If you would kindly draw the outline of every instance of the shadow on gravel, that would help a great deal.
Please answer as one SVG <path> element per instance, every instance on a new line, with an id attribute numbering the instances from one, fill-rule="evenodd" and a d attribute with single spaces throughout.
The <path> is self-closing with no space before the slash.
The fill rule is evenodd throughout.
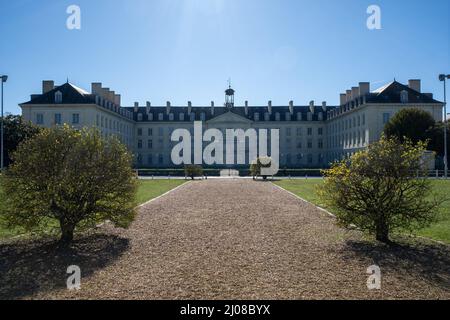
<path id="1" fill-rule="evenodd" d="M 346 245 L 343 251 L 344 259 L 361 259 L 365 260 L 369 259 L 383 270 L 394 271 L 402 274 L 406 274 L 415 278 L 420 278 L 435 286 L 448 290 L 450 290 L 450 247 L 443 245 L 435 244 L 411 243 L 397 243 L 389 246 L 382 244 L 363 241 L 347 241 Z"/>
<path id="2" fill-rule="evenodd" d="M 66 273 L 67 267 L 71 265 L 80 266 L 82 283 L 84 278 L 113 262 L 125 252 L 129 246 L 129 240 L 114 235 L 100 234 L 92 234 L 77 238 L 71 246 L 65 249 L 58 247 L 54 240 L 45 240 L 23 241 L 7 243 L 0 243 L 0 299 L 19 299 L 37 293 L 66 287 L 66 280 L 70 275 Z"/>

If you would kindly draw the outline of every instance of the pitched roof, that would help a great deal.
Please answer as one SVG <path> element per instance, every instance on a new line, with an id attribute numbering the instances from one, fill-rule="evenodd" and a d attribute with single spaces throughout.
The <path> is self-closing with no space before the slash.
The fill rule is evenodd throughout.
<path id="1" fill-rule="evenodd" d="M 400 96 L 402 91 L 406 91 L 408 94 L 408 103 L 442 103 L 432 98 L 432 96 L 417 91 L 412 89 L 407 86 L 400 83 L 396 81 L 394 81 L 374 91 L 369 94 L 366 101 L 372 103 L 401 103 L 401 99 Z"/>
<path id="2" fill-rule="evenodd" d="M 33 98 L 29 101 L 23 104 L 51 104 L 55 103 L 55 93 L 59 90 L 62 94 L 62 104 L 86 104 L 95 103 L 95 96 L 76 86 L 68 82 L 56 87 L 48 92 L 37 96 Z"/>

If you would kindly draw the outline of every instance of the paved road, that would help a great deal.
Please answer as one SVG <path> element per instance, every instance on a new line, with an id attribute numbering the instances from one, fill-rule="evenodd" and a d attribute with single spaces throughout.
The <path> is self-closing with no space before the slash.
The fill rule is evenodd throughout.
<path id="1" fill-rule="evenodd" d="M 71 262 L 80 265 L 82 272 L 82 289 L 76 292 L 65 289 L 65 271 L 53 274 L 52 267 L 39 265 L 51 258 L 45 257 L 31 262 L 47 273 L 37 289 L 23 287 L 20 294 L 12 289 L 5 293 L 12 297 L 22 297 L 25 288 L 33 298 L 184 299 L 286 299 L 339 298 L 450 298 L 449 283 L 449 247 L 434 244 L 420 245 L 416 244 L 390 248 L 367 241 L 356 231 L 344 231 L 335 225 L 335 220 L 313 206 L 278 188 L 269 182 L 257 182 L 245 179 L 233 180 L 214 180 L 189 182 L 173 192 L 142 207 L 136 220 L 129 230 L 105 229 L 106 235 L 92 235 L 96 240 L 80 240 L 70 257 L 56 258 L 54 265 L 60 268 Z M 366 269 L 372 264 L 379 264 L 382 272 L 382 290 L 368 290 Z"/>

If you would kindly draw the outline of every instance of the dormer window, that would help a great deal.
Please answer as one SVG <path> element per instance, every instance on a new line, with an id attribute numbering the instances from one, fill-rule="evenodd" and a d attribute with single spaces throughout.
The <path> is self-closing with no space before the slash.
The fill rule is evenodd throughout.
<path id="1" fill-rule="evenodd" d="M 175 114 L 171 113 L 169 115 L 169 121 L 173 121 L 174 119 L 174 115 Z"/>
<path id="2" fill-rule="evenodd" d="M 275 119 L 276 121 L 280 121 L 280 113 L 276 112 L 278 113 L 275 113 Z"/>
<path id="3" fill-rule="evenodd" d="M 286 112 L 285 117 L 286 121 L 291 121 L 291 113 L 290 112 Z"/>
<path id="4" fill-rule="evenodd" d="M 62 103 L 62 93 L 60 91 L 56 91 L 55 94 L 55 103 L 58 104 Z"/>
<path id="5" fill-rule="evenodd" d="M 265 121 L 269 121 L 270 119 L 270 115 L 267 111 L 264 115 L 264 117 Z"/>
<path id="6" fill-rule="evenodd" d="M 163 120 L 163 113 L 159 113 L 158 116 L 158 120 L 161 121 Z"/>
<path id="7" fill-rule="evenodd" d="M 408 103 L 408 92 L 406 90 L 402 90 L 404 91 L 401 91 L 400 96 L 401 103 Z"/>
<path id="8" fill-rule="evenodd" d="M 179 119 L 180 121 L 184 121 L 184 113 L 180 113 L 179 115 Z"/>
<path id="9" fill-rule="evenodd" d="M 255 112 L 254 115 L 254 121 L 259 121 L 259 113 Z"/>
<path id="10" fill-rule="evenodd" d="M 204 112 L 201 112 L 200 115 L 200 119 L 201 121 L 205 121 L 206 116 Z"/>
<path id="11" fill-rule="evenodd" d="M 143 114 L 142 113 L 138 113 L 137 117 L 138 121 L 142 121 L 143 119 Z"/>

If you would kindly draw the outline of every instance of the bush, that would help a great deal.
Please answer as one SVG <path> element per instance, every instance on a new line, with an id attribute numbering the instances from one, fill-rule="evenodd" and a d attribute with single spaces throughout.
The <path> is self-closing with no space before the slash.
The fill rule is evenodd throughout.
<path id="1" fill-rule="evenodd" d="M 261 168 L 267 168 L 271 166 L 271 158 L 269 157 L 258 157 L 258 158 L 252 161 L 250 165 L 250 173 L 253 177 L 254 180 L 256 177 L 261 175 Z M 265 176 L 264 174 L 263 179 L 266 180 L 267 178 L 266 174 Z"/>
<path id="2" fill-rule="evenodd" d="M 191 177 L 191 178 L 193 181 L 196 176 L 203 176 L 203 168 L 199 165 L 186 165 L 185 168 L 185 176 L 187 177 Z"/>
<path id="3" fill-rule="evenodd" d="M 441 201 L 435 198 L 430 199 L 431 186 L 427 175 L 419 176 L 424 167 L 422 155 L 425 149 L 425 143 L 421 142 L 414 144 L 407 139 L 402 145 L 397 139 L 382 137 L 380 141 L 371 145 L 365 150 L 357 153 L 349 159 L 336 163 L 328 170 L 324 170 L 325 181 L 318 193 L 322 201 L 332 208 L 336 214 L 339 224 L 346 227 L 353 224 L 363 230 L 375 235 L 377 240 L 384 242 L 389 242 L 389 234 L 396 229 L 409 230 L 425 227 L 435 220 L 437 209 Z"/>
<path id="4" fill-rule="evenodd" d="M 2 213 L 9 225 L 23 226 L 28 231 L 38 231 L 42 221 L 57 220 L 61 231 L 61 242 L 72 242 L 75 228 L 82 229 L 92 227 L 101 221 L 109 220 L 117 226 L 127 227 L 134 217 L 134 201 L 137 184 L 132 167 L 132 156 L 123 145 L 115 138 L 102 139 L 98 131 L 85 129 L 80 131 L 64 126 L 50 129 L 44 129 L 32 138 L 19 145 L 13 156 L 13 163 L 6 172 L 4 183 L 4 193 L 6 197 L 6 210 Z"/>

